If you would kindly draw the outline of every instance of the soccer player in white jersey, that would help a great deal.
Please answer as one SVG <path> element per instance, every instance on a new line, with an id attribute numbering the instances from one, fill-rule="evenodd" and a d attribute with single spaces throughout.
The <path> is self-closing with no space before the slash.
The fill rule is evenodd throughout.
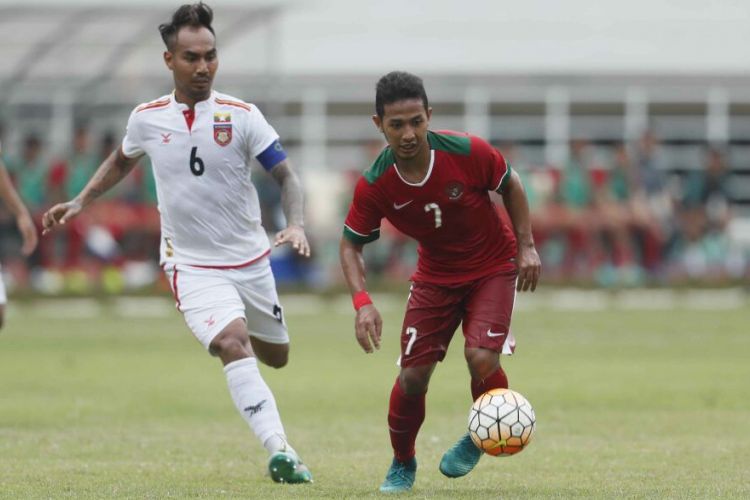
<path id="1" fill-rule="evenodd" d="M 21 250 L 23 255 L 28 256 L 33 252 L 37 245 L 38 240 L 37 231 L 28 210 L 23 203 L 13 186 L 5 166 L 0 156 L 0 197 L 8 209 L 14 216 L 20 233 L 22 238 L 22 245 Z M 1 278 L 0 280 L 0 329 L 3 325 L 7 298 L 5 287 Z M 0 153 L 2 153 L 2 147 L 0 144 Z"/>
<path id="2" fill-rule="evenodd" d="M 259 199 L 250 179 L 249 161 L 255 157 L 280 185 L 287 227 L 275 236 L 274 245 L 291 244 L 300 255 L 308 257 L 311 251 L 303 228 L 303 196 L 299 178 L 293 171 L 277 135 L 257 107 L 211 89 L 218 62 L 214 31 L 211 26 L 213 12 L 206 4 L 181 5 L 169 23 L 158 27 L 167 48 L 163 59 L 173 74 L 175 89 L 173 93 L 136 108 L 131 114 L 122 146 L 104 161 L 85 188 L 73 200 L 53 206 L 43 217 L 44 232 L 65 223 L 127 175 L 145 153 L 150 157 L 155 175 L 161 223 L 160 258 L 180 310 L 197 340 L 223 363 L 230 393 L 238 410 L 270 454 L 269 473 L 275 482 L 303 483 L 312 481 L 310 472 L 287 441 L 274 398 L 258 370 L 256 359 L 278 369 L 288 363 L 289 339 L 268 258 L 270 244 L 260 221 Z"/>

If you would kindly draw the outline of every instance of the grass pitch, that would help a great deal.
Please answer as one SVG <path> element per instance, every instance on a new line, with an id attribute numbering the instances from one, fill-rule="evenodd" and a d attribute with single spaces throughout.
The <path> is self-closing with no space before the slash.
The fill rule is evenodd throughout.
<path id="1" fill-rule="evenodd" d="M 353 313 L 332 307 L 306 312 L 286 304 L 293 345 L 290 365 L 282 370 L 262 370 L 276 396 L 290 439 L 316 476 L 314 485 L 275 485 L 264 475 L 266 455 L 232 405 L 218 361 L 205 354 L 175 310 L 158 317 L 124 316 L 110 305 L 89 317 L 45 312 L 34 304 L 9 304 L 13 312 L 0 336 L 0 498 L 374 498 L 391 458 L 385 417 L 389 392 L 395 377 L 401 310 L 385 313 L 386 332 L 382 350 L 374 355 L 362 354 L 353 338 Z M 447 359 L 437 370 L 427 399 L 427 418 L 417 442 L 419 468 L 413 498 L 750 498 L 750 314 L 747 307 L 718 311 L 675 310 L 570 312 L 545 309 L 517 311 L 513 325 L 519 344 L 516 356 L 504 362 L 512 386 L 532 402 L 538 418 L 535 440 L 522 454 L 508 458 L 484 457 L 473 474 L 451 481 L 436 470 L 441 454 L 464 431 L 470 403 L 468 376 L 463 362 L 460 335 L 455 338 Z"/>

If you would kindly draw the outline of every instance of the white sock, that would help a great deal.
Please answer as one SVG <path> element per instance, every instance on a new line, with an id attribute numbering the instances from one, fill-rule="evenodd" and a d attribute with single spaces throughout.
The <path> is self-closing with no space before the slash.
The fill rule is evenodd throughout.
<path id="1" fill-rule="evenodd" d="M 230 393 L 236 407 L 262 444 L 271 453 L 281 450 L 291 449 L 286 442 L 286 437 L 273 394 L 263 379 L 259 371 L 256 358 L 250 357 L 228 363 L 224 368 Z"/>
<path id="2" fill-rule="evenodd" d="M 291 453 L 297 456 L 296 452 L 289 444 L 286 440 L 285 436 L 275 434 L 270 437 L 264 442 L 264 446 L 271 455 L 279 451 L 283 451 Z"/>

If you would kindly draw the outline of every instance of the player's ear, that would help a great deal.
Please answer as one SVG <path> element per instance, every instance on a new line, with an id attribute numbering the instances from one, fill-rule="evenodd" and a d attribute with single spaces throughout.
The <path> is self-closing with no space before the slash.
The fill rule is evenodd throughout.
<path id="1" fill-rule="evenodd" d="M 428 107 L 426 110 L 426 115 L 428 123 L 431 118 L 432 111 L 432 107 Z"/>
<path id="2" fill-rule="evenodd" d="M 170 70 L 174 70 L 173 63 L 173 54 L 169 51 L 165 51 L 163 54 L 164 61 L 166 65 Z"/>
<path id="3" fill-rule="evenodd" d="M 378 129 L 381 133 L 385 133 L 384 132 L 382 125 L 382 121 L 380 117 L 376 114 L 377 115 L 372 115 L 372 118 L 373 122 Z"/>

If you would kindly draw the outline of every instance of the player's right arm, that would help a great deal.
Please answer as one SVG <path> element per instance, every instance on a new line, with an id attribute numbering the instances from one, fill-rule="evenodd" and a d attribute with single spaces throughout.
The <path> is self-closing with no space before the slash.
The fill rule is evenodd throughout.
<path id="1" fill-rule="evenodd" d="M 340 260 L 343 272 L 351 293 L 354 306 L 356 311 L 355 322 L 355 333 L 357 341 L 366 353 L 372 353 L 375 349 L 379 349 L 382 330 L 382 319 L 379 312 L 370 299 L 365 287 L 365 266 L 362 253 L 363 245 L 352 242 L 344 235 L 340 243 Z"/>
<path id="2" fill-rule="evenodd" d="M 356 311 L 355 322 L 355 333 L 357 341 L 366 353 L 372 353 L 375 349 L 379 349 L 382 330 L 382 320 L 379 312 L 372 302 L 365 288 L 366 282 L 365 264 L 362 252 L 364 244 L 374 241 L 379 237 L 382 214 L 378 208 L 375 198 L 364 177 L 362 177 L 356 187 L 352 202 L 346 220 L 340 244 L 340 261 L 343 272 L 351 293 L 354 307 Z"/>
<path id="3" fill-rule="evenodd" d="M 107 191 L 128 175 L 138 162 L 141 157 L 126 157 L 120 147 L 109 156 L 101 165 L 84 188 L 73 200 L 55 205 L 43 215 L 43 235 L 58 225 L 64 224 L 79 213 L 99 196 Z"/>

